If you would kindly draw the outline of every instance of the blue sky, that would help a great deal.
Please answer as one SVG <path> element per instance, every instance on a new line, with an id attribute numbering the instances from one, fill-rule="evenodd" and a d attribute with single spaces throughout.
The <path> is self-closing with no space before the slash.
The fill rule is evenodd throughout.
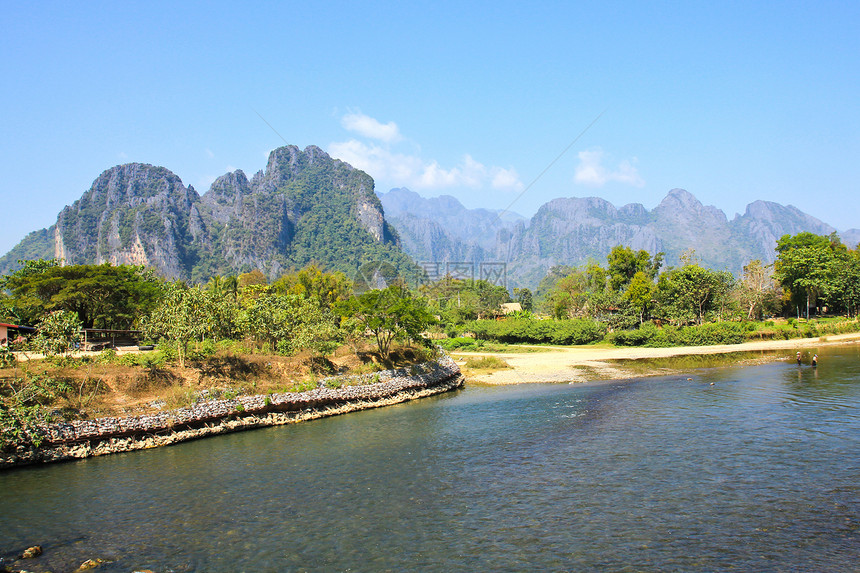
<path id="1" fill-rule="evenodd" d="M 681 187 L 732 216 L 756 198 L 793 205 L 841 229 L 860 228 L 860 2 L 585 2 L 531 3 L 496 1 L 415 3 L 310 2 L 258 3 L 251 7 L 230 3 L 21 2 L 3 6 L 0 40 L 0 158 L 3 225 L 0 229 L 0 253 L 5 253 L 28 232 L 51 225 L 62 208 L 77 199 L 103 170 L 120 163 L 143 162 L 166 166 L 203 194 L 213 179 L 238 167 L 250 175 L 265 166 L 267 153 L 285 142 L 303 147 L 314 144 L 372 174 L 380 191 L 403 185 L 426 196 L 453 194 L 469 207 L 507 208 L 528 216 L 552 197 L 600 196 L 619 206 L 634 201 L 653 209 L 671 188 Z M 534 181 L 572 142 L 569 151 Z"/>

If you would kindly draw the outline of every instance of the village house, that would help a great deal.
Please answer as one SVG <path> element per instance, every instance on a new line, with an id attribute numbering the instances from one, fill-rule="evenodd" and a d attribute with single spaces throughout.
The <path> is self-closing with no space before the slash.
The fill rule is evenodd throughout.
<path id="1" fill-rule="evenodd" d="M 18 336 L 24 333 L 30 333 L 36 330 L 32 327 L 4 323 L 0 323 L 0 346 L 7 346 Z"/>

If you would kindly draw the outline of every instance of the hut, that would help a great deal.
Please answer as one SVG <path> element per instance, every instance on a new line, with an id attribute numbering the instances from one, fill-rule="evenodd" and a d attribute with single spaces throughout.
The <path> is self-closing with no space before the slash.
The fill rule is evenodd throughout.
<path id="1" fill-rule="evenodd" d="M 11 341 L 16 337 L 26 333 L 31 333 L 35 331 L 35 328 L 27 326 L 4 323 L 0 323 L 0 346 L 8 346 Z"/>

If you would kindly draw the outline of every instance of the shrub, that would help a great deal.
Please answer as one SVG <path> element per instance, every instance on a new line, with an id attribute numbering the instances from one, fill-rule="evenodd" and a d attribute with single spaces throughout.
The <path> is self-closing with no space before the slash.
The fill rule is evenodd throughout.
<path id="1" fill-rule="evenodd" d="M 475 339 L 466 337 L 456 337 L 458 338 L 441 339 L 436 342 L 444 349 L 450 351 L 456 350 L 473 351 L 483 347 L 483 341 L 476 341 Z"/>
<path id="2" fill-rule="evenodd" d="M 693 326 L 678 327 L 668 326 L 660 328 L 651 323 L 644 324 L 639 329 L 627 331 L 619 331 L 612 334 L 610 339 L 614 344 L 622 346 L 638 346 L 657 347 L 680 346 L 699 346 L 723 344 L 737 344 L 746 340 L 747 327 L 744 323 L 730 322 L 719 322 Z"/>
<path id="3" fill-rule="evenodd" d="M 466 328 L 475 333 L 476 338 L 506 343 L 522 343 L 568 345 L 577 345 L 588 344 L 602 339 L 604 334 L 604 327 L 595 321 L 583 319 L 557 320 L 541 320 L 522 318 L 515 318 L 501 321 L 481 320 L 470 323 Z"/>

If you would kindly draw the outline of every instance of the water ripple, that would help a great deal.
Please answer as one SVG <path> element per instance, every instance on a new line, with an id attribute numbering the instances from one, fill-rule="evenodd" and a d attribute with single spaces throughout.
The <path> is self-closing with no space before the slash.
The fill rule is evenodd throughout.
<path id="1" fill-rule="evenodd" d="M 500 388 L 475 388 L 419 402 L 302 424 L 219 437 L 165 448 L 0 474 L 0 556 L 8 557 L 24 546 L 41 543 L 47 552 L 28 570 L 72 570 L 86 558 L 107 557 L 114 561 L 99 570 L 211 571 L 544 570 L 683 571 L 846 571 L 856 569 L 860 507 L 858 444 L 860 440 L 860 360 L 856 354 L 821 350 L 822 364 L 816 371 L 780 362 L 749 367 L 697 371 L 689 375 L 590 386 L 542 385 Z"/>

